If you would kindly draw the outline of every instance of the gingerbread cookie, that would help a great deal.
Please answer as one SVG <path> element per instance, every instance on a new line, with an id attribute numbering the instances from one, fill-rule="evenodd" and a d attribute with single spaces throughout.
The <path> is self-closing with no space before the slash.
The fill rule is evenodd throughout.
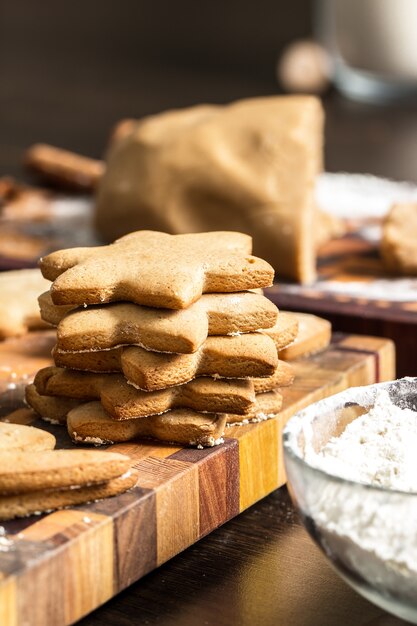
<path id="1" fill-rule="evenodd" d="M 75 442 L 101 444 L 128 441 L 140 437 L 148 438 L 194 446 L 213 446 L 221 443 L 226 421 L 226 416 L 207 413 L 200 413 L 187 409 L 177 409 L 161 415 L 122 421 L 116 421 L 109 416 L 99 402 L 91 402 L 80 406 L 70 411 L 67 417 L 67 426 L 69 434 Z"/>
<path id="2" fill-rule="evenodd" d="M 279 351 L 279 358 L 285 360 L 290 360 L 299 357 L 309 355 L 324 349 L 328 346 L 331 340 L 331 324 L 329 321 L 314 315 L 296 312 L 286 314 L 290 316 L 298 322 L 298 333 L 294 341 Z M 279 317 L 286 315 L 282 311 Z"/>
<path id="3" fill-rule="evenodd" d="M 30 426 L 19 424 L 0 422 L 0 454 L 12 451 L 18 451 L 20 452 L 29 451 L 38 452 L 36 451 L 52 450 L 55 446 L 56 441 L 54 435 L 40 429 Z"/>
<path id="4" fill-rule="evenodd" d="M 278 367 L 272 376 L 263 378 L 255 378 L 251 380 L 256 394 L 273 390 L 274 389 L 288 386 L 293 384 L 295 375 L 293 367 L 287 362 L 279 360 Z"/>
<path id="5" fill-rule="evenodd" d="M 49 367 L 38 371 L 34 381 L 34 385 L 38 394 L 50 396 L 60 396 L 68 398 L 77 398 L 85 402 L 98 399 L 114 419 L 126 419 L 164 413 L 173 408 L 190 408 L 196 411 L 246 413 L 255 401 L 255 392 L 250 380 L 219 380 L 203 377 L 197 378 L 183 385 L 151 392 L 141 391 L 128 384 L 125 378 L 119 374 L 99 374 L 70 370 L 54 367 Z"/>
<path id="6" fill-rule="evenodd" d="M 97 394 L 96 385 L 100 386 L 101 402 L 106 411 L 115 419 L 130 419 L 138 416 L 138 406 L 144 408 L 141 402 L 142 396 L 160 397 L 160 392 L 162 396 L 170 390 L 159 392 L 143 392 L 123 382 L 123 389 L 130 389 L 129 401 L 118 397 L 118 380 L 124 380 L 121 375 L 84 373 L 51 367 L 41 370 L 35 380 L 35 384 L 30 385 L 26 389 L 26 396 L 28 404 L 42 417 L 48 421 L 66 423 L 66 417 L 68 412 L 79 405 L 81 401 L 86 401 Z M 216 390 L 224 392 L 226 386 L 227 390 L 233 389 L 232 397 L 235 401 L 233 411 L 236 415 L 240 407 L 236 398 L 242 393 L 241 403 L 245 397 L 251 403 L 245 412 L 253 410 L 254 395 L 291 385 L 294 379 L 294 372 L 292 366 L 284 361 L 280 361 L 274 374 L 269 377 L 246 380 L 214 380 L 204 377 L 195 379 L 183 387 L 199 388 L 202 383 L 206 386 L 210 381 L 210 386 Z M 88 384 L 81 382 L 80 377 L 85 377 L 91 380 Z M 107 380 L 103 387 L 100 381 Z M 47 393 L 52 393 L 55 395 L 43 395 Z M 205 404 L 203 410 L 208 410 Z M 114 378 L 115 383 L 111 382 Z"/>
<path id="7" fill-rule="evenodd" d="M 413 276 L 417 276 L 417 203 L 400 203 L 392 206 L 384 221 L 382 229 L 381 246 L 381 253 L 384 264 L 387 269 L 396 274 Z"/>
<path id="8" fill-rule="evenodd" d="M 0 273 L 0 291 L 1 295 L 0 304 L 0 339 L 24 334 L 31 329 L 47 327 L 47 325 L 40 317 L 37 299 L 39 293 L 49 286 L 47 280 L 43 278 L 38 268 L 21 270 L 8 271 Z"/>
<path id="9" fill-rule="evenodd" d="M 37 173 L 44 179 L 62 187 L 74 190 L 83 191 L 92 191 L 96 187 L 104 172 L 105 168 L 104 162 L 93 159 L 83 156 L 46 144 L 34 144 L 26 151 L 24 159 L 26 167 Z"/>
<path id="10" fill-rule="evenodd" d="M 166 354 L 151 352 L 139 347 L 116 348 L 109 351 L 80 353 L 69 353 L 54 349 L 53 354 L 56 366 L 96 372 L 122 371 L 129 382 L 140 389 L 151 391 L 185 383 L 197 376 L 206 375 L 217 377 L 232 378 L 262 377 L 273 374 L 278 364 L 277 352 L 274 341 L 271 337 L 261 333 L 250 333 L 234 336 L 210 336 L 198 351 L 192 354 Z"/>
<path id="11" fill-rule="evenodd" d="M 290 312 L 284 312 L 280 311 L 278 318 L 274 326 L 268 329 L 263 330 L 262 332 L 272 338 L 280 355 L 281 355 L 281 350 L 293 342 L 297 336 L 299 325 L 299 318 L 294 314 Z"/>
<path id="12" fill-rule="evenodd" d="M 195 445 L 210 446 L 220 442 L 226 423 L 233 424 L 261 421 L 275 416 L 281 410 L 282 402 L 282 396 L 279 389 L 273 389 L 256 395 L 256 399 L 250 410 L 245 415 L 229 414 L 214 414 L 195 411 L 188 409 L 175 409 L 159 415 L 121 420 L 115 420 L 104 408 L 100 402 L 81 403 L 75 408 L 68 412 L 67 419 L 67 426 L 70 436 L 77 442 L 92 443 L 96 445 L 128 441 L 137 438 L 150 438 L 187 445 Z M 66 398 L 55 397 L 57 402 Z M 52 398 L 44 396 L 47 403 Z"/>
<path id="13" fill-rule="evenodd" d="M 24 517 L 42 512 L 48 512 L 52 510 L 93 502 L 122 493 L 135 486 L 137 479 L 136 472 L 130 471 L 119 477 L 111 479 L 105 482 L 79 487 L 72 487 L 55 490 L 43 490 L 3 496 L 0 496 L 0 520 L 8 520 L 17 517 Z"/>
<path id="14" fill-rule="evenodd" d="M 33 491 L 79 486 L 87 486 L 91 484 L 104 482 L 122 475 L 130 470 L 130 462 L 129 458 L 118 453 L 89 450 L 49 450 L 38 452 L 2 452 L 2 461 L 0 469 L 0 495 L 25 493 Z"/>
<path id="15" fill-rule="evenodd" d="M 68 412 L 79 405 L 79 399 L 75 399 L 66 397 L 58 397 L 42 395 L 38 393 L 34 384 L 28 384 L 25 389 L 25 400 L 28 406 L 29 406 L 46 421 L 55 424 L 65 424 Z"/>
<path id="16" fill-rule="evenodd" d="M 188 410 L 174 410 L 159 416 L 127 420 L 123 422 L 115 422 L 105 411 L 99 403 L 84 404 L 73 410 L 68 414 L 67 421 L 68 432 L 75 441 L 99 443 L 120 442 L 142 437 L 148 437 L 165 441 L 179 443 L 186 445 L 199 445 L 206 446 L 215 445 L 223 435 L 225 424 L 231 424 L 257 422 L 274 417 L 282 408 L 282 395 L 277 389 L 258 395 L 253 409 L 247 415 L 225 414 L 219 415 L 200 413 Z"/>
<path id="17" fill-rule="evenodd" d="M 76 307 L 71 305 L 54 305 L 51 298 L 50 291 L 48 290 L 38 296 L 38 303 L 42 320 L 54 326 L 58 326 L 61 320 L 71 311 L 76 309 Z"/>
<path id="18" fill-rule="evenodd" d="M 160 352 L 191 353 L 196 351 L 210 335 L 225 335 L 238 332 L 252 332 L 259 329 L 270 328 L 276 323 L 278 311 L 275 305 L 264 296 L 250 292 L 241 292 L 234 294 L 206 294 L 188 308 L 178 310 L 158 309 L 127 303 L 117 303 L 84 309 L 78 309 L 67 315 L 61 310 L 67 307 L 53 305 L 48 294 L 43 294 L 40 300 L 42 317 L 48 321 L 56 320 L 62 315 L 57 331 L 57 346 L 60 351 L 82 352 L 108 349 L 122 345 L 138 345 L 146 349 Z"/>
<path id="19" fill-rule="evenodd" d="M 41 259 L 40 264 L 43 275 L 54 283 L 51 288 L 52 301 L 56 304 L 74 305 L 95 304 L 116 301 L 127 301 L 148 306 L 177 309 L 186 308 L 206 292 L 234 292 L 272 285 L 274 271 L 267 262 L 251 255 L 252 241 L 248 235 L 234 232 L 216 232 L 180 235 L 173 235 L 152 231 L 138 231 L 125 236 L 108 246 L 60 250 Z"/>

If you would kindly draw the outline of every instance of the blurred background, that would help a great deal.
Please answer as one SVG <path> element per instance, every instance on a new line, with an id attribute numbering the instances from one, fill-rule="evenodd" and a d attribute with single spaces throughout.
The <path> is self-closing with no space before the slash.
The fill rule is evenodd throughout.
<path id="1" fill-rule="evenodd" d="M 19 173 L 22 150 L 35 141 L 47 142 L 95 157 L 102 156 L 111 126 L 122 117 L 139 117 L 173 107 L 182 107 L 201 102 L 223 103 L 243 97 L 280 93 L 283 89 L 277 78 L 277 63 L 288 44 L 296 40 L 308 38 L 323 26 L 320 13 L 325 3 L 314 3 L 309 0 L 244 2 L 236 0 L 195 2 L 188 0 L 165 1 L 121 0 L 117 3 L 104 0 L 88 0 L 60 3 L 52 1 L 3 0 L 0 9 L 0 172 L 14 174 Z M 417 153 L 417 117 L 413 99 L 383 106 L 350 101 L 331 90 L 324 95 L 327 116 L 326 137 L 326 168 L 331 171 L 369 172 L 398 179 L 417 180 L 415 164 Z M 357 5 L 340 0 L 346 6 Z"/>
<path id="2" fill-rule="evenodd" d="M 1 170 L 10 166 L 10 151 L 4 159 L 4 148 L 14 152 L 18 161 L 21 150 L 32 142 L 40 140 L 95 156 L 101 155 L 111 126 L 122 117 L 138 117 L 173 107 L 181 107 L 204 101 L 220 103 L 247 96 L 276 93 L 275 65 L 278 52 L 291 38 L 307 36 L 311 27 L 310 3 L 306 0 L 295 0 L 282 16 L 280 6 L 288 3 L 264 0 L 260 3 L 232 1 L 195 2 L 191 0 L 166 1 L 124 0 L 118 1 L 88 0 L 60 3 L 51 0 L 35 3 L 28 0 L 4 0 L 1 4 L 0 38 L 1 106 Z"/>
<path id="3" fill-rule="evenodd" d="M 136 0 L 86 0 L 61 3 L 53 1 L 3 0 L 0 4 L 0 176 L 13 175 L 20 181 L 34 181 L 21 165 L 26 148 L 39 141 L 97 159 L 104 155 L 113 126 L 123 118 L 135 118 L 201 103 L 225 103 L 243 98 L 296 92 L 320 94 L 325 108 L 325 169 L 329 172 L 367 173 L 413 184 L 400 186 L 368 177 L 320 176 L 317 199 L 321 208 L 344 221 L 341 238 L 318 252 L 319 290 L 326 281 L 327 295 L 280 284 L 273 296 L 283 309 L 315 312 L 328 318 L 336 330 L 389 337 L 397 341 L 399 375 L 415 373 L 417 302 L 417 281 L 384 282 L 387 276 L 379 257 L 381 221 L 394 202 L 417 200 L 417 4 L 415 0 L 268 0 L 248 1 Z M 8 208 L 2 210 L 0 229 L 0 268 L 33 266 L 45 249 L 91 244 L 91 194 L 86 206 L 70 204 L 70 209 L 33 188 L 22 192 L 6 179 L 2 193 Z M 54 212 L 62 210 L 62 225 Z M 369 297 L 369 280 L 374 286 L 374 293 Z"/>

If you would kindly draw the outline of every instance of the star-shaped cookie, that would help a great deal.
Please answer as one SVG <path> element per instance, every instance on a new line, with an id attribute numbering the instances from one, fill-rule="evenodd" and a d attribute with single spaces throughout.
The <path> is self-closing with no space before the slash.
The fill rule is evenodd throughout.
<path id="1" fill-rule="evenodd" d="M 173 408 L 189 408 L 202 411 L 241 414 L 245 416 L 249 412 L 253 412 L 255 395 L 292 384 L 294 377 L 292 366 L 281 360 L 275 372 L 271 377 L 261 378 L 228 380 L 199 377 L 183 385 L 153 392 L 142 391 L 128 384 L 125 378 L 119 374 L 83 372 L 50 366 L 39 370 L 32 385 L 26 387 L 26 401 L 35 410 L 42 415 L 45 408 L 41 403 L 42 396 L 49 396 L 47 408 L 52 410 L 50 417 L 61 420 L 62 416 L 60 409 L 65 405 L 67 412 L 81 401 L 100 400 L 107 412 L 115 419 L 120 420 L 162 413 Z M 58 401 L 57 406 L 52 406 L 54 401 Z"/>
<path id="2" fill-rule="evenodd" d="M 77 309 L 67 315 L 59 322 L 57 330 L 57 348 L 63 351 L 76 352 L 86 352 L 94 350 L 105 350 L 122 345 L 138 345 L 152 351 L 180 353 L 191 353 L 196 351 L 210 335 L 225 335 L 238 332 L 252 332 L 259 329 L 272 327 L 276 322 L 278 311 L 275 305 L 263 295 L 250 292 L 240 292 L 225 294 L 204 294 L 201 298 L 186 309 L 177 310 L 159 309 L 123 302 Z M 42 305 L 49 312 L 54 305 L 50 303 L 49 293 L 45 293 L 39 300 L 42 312 Z"/>
<path id="3" fill-rule="evenodd" d="M 250 255 L 253 240 L 248 235 L 234 232 L 215 232 L 194 234 L 174 235 L 152 231 L 138 231 L 125 236 L 108 246 L 60 250 L 41 259 L 40 268 L 45 278 L 54 281 L 50 291 L 54 304 L 69 305 L 97 304 L 116 301 L 127 301 L 154 307 L 180 309 L 185 308 L 198 299 L 203 293 L 220 292 L 234 292 L 272 285 L 274 270 L 266 261 Z"/>
<path id="4" fill-rule="evenodd" d="M 98 401 L 83 404 L 69 412 L 67 419 L 68 433 L 75 442 L 83 442 L 108 443 L 123 442 L 138 438 L 150 438 L 172 443 L 173 442 L 194 446 L 206 446 L 210 447 L 222 443 L 226 422 L 226 416 L 221 414 L 203 413 L 194 411 L 190 409 L 176 409 L 160 415 L 122 421 L 117 421 L 111 418 Z"/>
<path id="5" fill-rule="evenodd" d="M 274 417 L 280 411 L 282 403 L 282 396 L 278 389 L 265 393 L 257 394 L 254 407 L 247 417 L 231 414 L 223 414 L 205 413 L 183 408 L 171 410 L 161 415 L 156 415 L 135 419 L 117 421 L 108 414 L 100 402 L 95 401 L 87 403 L 83 403 L 69 411 L 66 420 L 68 431 L 74 441 L 99 444 L 123 442 L 142 437 L 190 445 L 212 446 L 221 443 L 220 439 L 223 435 L 226 424 L 232 424 L 245 423 L 245 419 L 254 422 Z M 40 396 L 40 400 L 46 408 L 51 397 L 47 396 Z"/>
<path id="6" fill-rule="evenodd" d="M 206 377 L 199 377 L 185 384 L 151 392 L 139 390 L 129 384 L 121 374 L 101 374 L 63 369 L 51 366 L 40 370 L 33 381 L 38 393 L 42 395 L 76 398 L 85 402 L 98 399 L 113 418 L 119 420 L 161 414 L 171 409 L 180 408 L 189 408 L 199 411 L 244 414 L 250 410 L 255 400 L 255 393 L 252 381 L 246 380 L 218 380 Z M 28 398 L 30 404 L 30 394 Z"/>
<path id="7" fill-rule="evenodd" d="M 151 391 L 185 383 L 198 376 L 207 376 L 230 378 L 244 378 L 270 376 L 275 372 L 278 364 L 277 349 L 273 338 L 259 332 L 232 336 L 209 336 L 200 349 L 191 354 L 167 354 L 148 351 L 141 347 L 129 346 L 102 351 L 79 353 L 62 352 L 54 348 L 53 356 L 56 366 L 95 372 L 104 372 L 121 371 L 131 384 L 140 389 Z"/>
<path id="8" fill-rule="evenodd" d="M 1 295 L 0 304 L 0 340 L 10 337 L 23 335 L 30 330 L 42 328 L 47 326 L 40 318 L 37 303 L 37 297 L 40 291 L 44 289 L 48 284 L 38 269 L 19 269 L 21 270 L 5 271 L 0 273 L 0 291 Z"/>

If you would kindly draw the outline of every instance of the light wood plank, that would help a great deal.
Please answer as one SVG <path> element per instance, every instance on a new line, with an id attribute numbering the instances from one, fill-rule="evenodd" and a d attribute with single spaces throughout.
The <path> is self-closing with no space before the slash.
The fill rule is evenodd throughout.
<path id="1" fill-rule="evenodd" d="M 17 615 L 17 604 L 16 581 L 15 576 L 8 576 L 7 578 L 0 572 L 0 622 L 1 626 L 18 626 Z"/>
<path id="2" fill-rule="evenodd" d="M 274 418 L 257 424 L 252 424 L 247 427 L 241 427 L 239 439 L 240 485 L 240 510 L 243 510 L 278 487 L 279 483 L 279 467 L 278 463 L 279 449 L 279 432 L 278 419 Z"/>
<path id="3" fill-rule="evenodd" d="M 111 598 L 114 594 L 114 551 L 113 522 L 109 517 L 107 522 L 91 528 L 77 537 L 65 552 L 64 568 L 65 624 L 71 624 Z"/>

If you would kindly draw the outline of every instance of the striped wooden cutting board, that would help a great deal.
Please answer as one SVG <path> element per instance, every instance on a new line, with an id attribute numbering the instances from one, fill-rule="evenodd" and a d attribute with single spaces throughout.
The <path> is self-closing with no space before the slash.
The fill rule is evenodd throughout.
<path id="1" fill-rule="evenodd" d="M 146 442 L 119 444 L 109 448 L 128 454 L 139 473 L 138 486 L 124 494 L 107 500 L 30 518 L 4 523 L 10 545 L 0 539 L 0 626 L 62 626 L 73 623 L 138 579 L 286 482 L 281 451 L 281 432 L 286 420 L 298 410 L 315 401 L 354 385 L 367 384 L 394 378 L 394 349 L 391 341 L 384 339 L 339 334 L 333 336 L 332 344 L 322 353 L 294 361 L 296 380 L 293 386 L 284 390 L 284 404 L 280 417 L 257 424 L 229 428 L 223 445 L 211 449 L 197 450 Z M 51 426 L 61 448 L 72 446 L 63 427 Z M 34 420 L 29 411 L 22 411 L 20 419 L 25 422 Z M 39 419 L 35 424 L 47 428 Z"/>

